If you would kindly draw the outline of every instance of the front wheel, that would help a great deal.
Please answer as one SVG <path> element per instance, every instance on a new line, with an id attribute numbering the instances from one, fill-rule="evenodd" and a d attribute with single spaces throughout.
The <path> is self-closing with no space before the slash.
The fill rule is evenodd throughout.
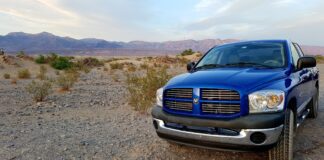
<path id="1" fill-rule="evenodd" d="M 317 91 L 315 95 L 313 97 L 310 103 L 308 105 L 309 110 L 310 108 L 310 114 L 309 112 L 308 118 L 316 118 L 318 113 L 318 109 L 319 105 L 318 104 L 319 95 L 319 91 L 317 88 Z"/>
<path id="2" fill-rule="evenodd" d="M 275 147 L 271 149 L 270 149 L 268 154 L 269 156 L 269 160 L 292 160 L 293 158 L 293 144 L 294 124 L 294 114 L 292 110 L 291 109 L 287 109 L 285 113 L 285 117 L 283 130 L 281 136 L 280 134 L 279 140 Z"/>

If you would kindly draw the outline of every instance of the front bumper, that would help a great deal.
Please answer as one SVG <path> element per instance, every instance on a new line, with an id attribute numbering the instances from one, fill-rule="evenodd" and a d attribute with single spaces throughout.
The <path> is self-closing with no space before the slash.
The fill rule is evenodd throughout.
<path id="1" fill-rule="evenodd" d="M 153 119 L 157 134 L 162 138 L 176 142 L 184 144 L 192 145 L 201 147 L 212 148 L 219 148 L 227 150 L 254 150 L 256 149 L 261 150 L 270 148 L 275 145 L 282 131 L 283 125 L 283 121 L 281 121 L 283 118 L 283 114 L 280 113 L 272 114 L 272 116 L 266 115 L 252 115 L 239 118 L 231 120 L 219 120 L 201 119 L 189 117 L 185 117 L 177 116 L 166 113 L 159 107 L 154 107 L 152 111 Z M 240 129 L 239 133 L 236 135 L 223 135 L 217 134 L 203 133 L 192 131 L 177 129 L 167 126 L 166 123 L 176 123 L 181 124 L 187 126 L 193 126 L 216 127 L 231 129 Z M 266 139 L 261 143 L 255 143 L 251 141 L 251 135 L 255 133 L 261 133 L 265 135 Z M 263 124 L 254 122 L 259 119 Z M 280 124 L 273 126 L 277 121 Z"/>

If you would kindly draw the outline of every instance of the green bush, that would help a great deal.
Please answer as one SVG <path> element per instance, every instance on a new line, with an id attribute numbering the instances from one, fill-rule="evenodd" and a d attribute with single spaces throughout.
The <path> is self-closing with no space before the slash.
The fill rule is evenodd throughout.
<path id="1" fill-rule="evenodd" d="M 71 62 L 70 62 L 69 58 L 65 57 L 59 57 L 57 58 L 53 61 L 51 62 L 51 66 L 56 69 L 60 70 L 67 69 L 71 68 L 73 63 Z"/>
<path id="2" fill-rule="evenodd" d="M 135 74 L 128 74 L 126 84 L 127 82 L 127 86 L 128 92 L 132 94 L 131 95 L 129 99 L 129 104 L 134 107 L 135 110 L 141 111 L 145 111 L 154 104 L 156 96 L 156 90 L 164 85 L 171 77 L 172 76 L 167 73 L 167 68 L 152 69 L 154 68 L 148 68 L 145 75 L 143 76 L 139 76 Z"/>
<path id="3" fill-rule="evenodd" d="M 41 82 L 32 81 L 31 83 L 26 86 L 26 88 L 25 88 L 28 93 L 32 95 L 33 99 L 37 102 L 43 101 L 51 92 L 52 90 L 51 86 L 52 87 L 51 83 L 47 81 L 39 81 Z"/>
<path id="4" fill-rule="evenodd" d="M 181 53 L 179 54 L 182 56 L 191 55 L 195 53 L 195 51 L 194 53 L 192 49 L 188 49 L 186 50 L 185 50 Z"/>
<path id="5" fill-rule="evenodd" d="M 27 79 L 31 77 L 31 75 L 28 69 L 22 69 L 18 71 L 18 78 L 23 79 Z"/>
<path id="6" fill-rule="evenodd" d="M 55 53 L 49 53 L 51 54 L 46 57 L 46 62 L 49 63 L 50 63 L 56 60 L 59 56 Z"/>
<path id="7" fill-rule="evenodd" d="M 39 64 L 45 64 L 46 62 L 45 56 L 41 55 L 39 55 L 35 60 L 36 63 Z"/>
<path id="8" fill-rule="evenodd" d="M 10 79 L 10 74 L 6 73 L 2 76 L 6 79 Z"/>

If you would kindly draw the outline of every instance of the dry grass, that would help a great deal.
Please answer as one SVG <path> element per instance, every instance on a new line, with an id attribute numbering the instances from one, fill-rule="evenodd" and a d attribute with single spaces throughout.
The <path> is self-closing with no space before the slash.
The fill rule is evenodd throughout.
<path id="1" fill-rule="evenodd" d="M 146 63 L 144 63 L 140 65 L 140 68 L 143 69 L 148 69 L 149 67 L 150 66 Z"/>
<path id="2" fill-rule="evenodd" d="M 26 86 L 26 88 L 25 88 L 28 93 L 32 95 L 34 101 L 35 100 L 37 102 L 45 101 L 43 100 L 51 93 L 52 89 L 52 84 L 50 82 L 46 81 L 32 81 L 31 83 Z"/>
<path id="3" fill-rule="evenodd" d="M 167 72 L 166 68 L 152 69 L 154 68 L 148 68 L 143 76 L 141 76 L 134 74 L 128 74 L 127 77 L 127 81 L 126 81 L 128 92 L 132 94 L 129 97 L 129 104 L 134 107 L 135 110 L 141 111 L 145 111 L 153 105 L 155 101 L 156 90 L 164 85 L 171 77 Z"/>
<path id="4" fill-rule="evenodd" d="M 60 74 L 57 78 L 56 80 L 56 84 L 60 87 L 61 91 L 69 91 L 73 86 L 75 82 L 77 82 L 79 77 L 80 73 L 79 73 L 75 70 L 67 70 L 64 74 Z"/>
<path id="5" fill-rule="evenodd" d="M 28 69 L 22 69 L 20 70 L 19 70 L 17 74 L 18 78 L 23 79 L 29 79 L 31 76 L 31 74 Z"/>
<path id="6" fill-rule="evenodd" d="M 119 69 L 123 69 L 124 65 L 125 64 L 121 63 L 113 62 L 115 63 L 110 63 L 110 68 L 113 70 Z"/>
<path id="7" fill-rule="evenodd" d="M 6 73 L 2 76 L 6 79 L 10 79 L 10 74 Z"/>
<path id="8" fill-rule="evenodd" d="M 46 79 L 47 68 L 45 66 L 41 65 L 39 69 L 39 74 L 38 72 L 37 78 L 41 79 L 42 80 Z"/>

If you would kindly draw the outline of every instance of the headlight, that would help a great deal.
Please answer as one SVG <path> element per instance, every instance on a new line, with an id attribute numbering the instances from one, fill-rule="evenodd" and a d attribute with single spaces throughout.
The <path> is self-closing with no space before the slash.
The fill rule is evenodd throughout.
<path id="1" fill-rule="evenodd" d="M 254 92 L 250 94 L 249 95 L 249 109 L 250 113 L 255 113 L 270 112 L 274 112 L 283 110 L 284 104 L 284 99 L 285 95 L 283 91 L 279 90 L 262 90 L 260 91 Z"/>
<path id="2" fill-rule="evenodd" d="M 163 88 L 159 88 L 156 93 L 156 102 L 157 106 L 163 107 L 162 106 L 163 92 Z"/>

